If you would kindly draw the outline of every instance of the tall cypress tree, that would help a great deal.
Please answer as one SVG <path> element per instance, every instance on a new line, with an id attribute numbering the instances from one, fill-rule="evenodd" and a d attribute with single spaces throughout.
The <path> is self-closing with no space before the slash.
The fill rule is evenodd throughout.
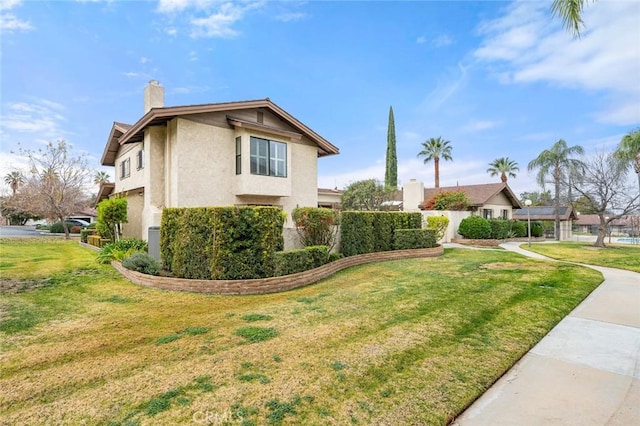
<path id="1" fill-rule="evenodd" d="M 392 106 L 390 106 L 389 113 L 388 125 L 387 144 L 386 159 L 385 182 L 385 187 L 397 188 L 398 183 L 397 174 L 397 165 L 396 142 L 395 127 L 394 116 Z"/>

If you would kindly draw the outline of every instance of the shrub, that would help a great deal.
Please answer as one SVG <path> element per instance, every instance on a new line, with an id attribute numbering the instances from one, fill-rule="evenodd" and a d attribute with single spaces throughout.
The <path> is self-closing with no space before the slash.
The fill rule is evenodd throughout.
<path id="1" fill-rule="evenodd" d="M 80 231 L 80 238 L 81 242 L 86 243 L 88 243 L 88 237 L 92 235 L 93 235 L 94 231 L 95 233 L 94 229 L 90 229 L 88 228 Z"/>
<path id="2" fill-rule="evenodd" d="M 181 278 L 242 279 L 262 278 L 273 276 L 275 269 L 275 252 L 282 250 L 284 244 L 282 232 L 285 216 L 281 209 L 274 207 L 215 207 L 209 208 L 164 209 L 161 230 L 161 256 L 164 268 Z"/>
<path id="3" fill-rule="evenodd" d="M 436 241 L 440 240 L 444 237 L 447 228 L 449 224 L 449 219 L 444 216 L 428 216 L 426 219 L 426 229 L 434 230 L 435 234 Z"/>
<path id="4" fill-rule="evenodd" d="M 96 228 L 98 232 L 102 237 L 114 242 L 116 238 L 116 228 L 118 224 L 127 222 L 127 200 L 124 198 L 110 198 L 101 201 L 97 206 L 97 217 Z"/>
<path id="5" fill-rule="evenodd" d="M 162 213 L 160 233 L 161 255 L 161 263 L 163 268 L 172 273 L 173 255 L 173 246 L 172 241 L 174 241 L 178 228 L 179 219 L 186 209 L 182 208 L 165 208 Z"/>
<path id="6" fill-rule="evenodd" d="M 542 237 L 544 234 L 544 225 L 539 221 L 535 221 L 531 222 L 531 233 L 532 237 Z"/>
<path id="7" fill-rule="evenodd" d="M 329 262 L 329 254 L 327 246 L 311 246 L 303 249 L 277 252 L 275 255 L 275 276 L 287 275 L 297 273 L 316 268 Z"/>
<path id="8" fill-rule="evenodd" d="M 70 233 L 77 234 L 78 234 L 83 230 L 82 226 L 78 226 L 76 225 L 68 228 Z"/>
<path id="9" fill-rule="evenodd" d="M 470 200 L 466 193 L 462 191 L 440 191 L 434 195 L 423 204 L 421 206 L 422 209 L 427 210 L 455 210 L 459 211 L 466 210 L 470 204 Z"/>
<path id="10" fill-rule="evenodd" d="M 252 343 L 259 342 L 271 339 L 275 337 L 279 334 L 275 328 L 269 327 L 267 328 L 263 327 L 259 327 L 252 326 L 248 327 L 243 327 L 236 330 L 234 334 L 244 338 L 248 341 Z"/>
<path id="11" fill-rule="evenodd" d="M 107 245 L 102 246 L 98 253 L 96 260 L 100 263 L 107 264 L 114 260 L 121 261 L 135 253 L 140 252 L 146 252 L 148 248 L 146 242 L 142 240 L 131 238 L 124 238 L 115 242 L 106 244 Z"/>
<path id="12" fill-rule="evenodd" d="M 511 221 L 511 232 L 514 236 L 518 238 L 527 237 L 528 234 L 527 229 L 527 222 L 525 221 Z"/>
<path id="13" fill-rule="evenodd" d="M 64 233 L 64 228 L 62 222 L 54 222 L 50 227 L 50 233 Z"/>
<path id="14" fill-rule="evenodd" d="M 398 229 L 395 236 L 394 247 L 395 250 L 428 248 L 436 247 L 437 243 L 435 231 L 431 229 Z"/>
<path id="15" fill-rule="evenodd" d="M 492 219 L 488 221 L 491 228 L 491 234 L 490 238 L 497 239 L 504 239 L 508 237 L 511 231 L 511 224 L 509 221 L 502 219 Z"/>
<path id="16" fill-rule="evenodd" d="M 122 266 L 130 270 L 133 270 L 144 274 L 153 275 L 159 275 L 160 269 L 160 263 L 148 254 L 141 252 L 137 252 L 122 261 Z"/>
<path id="17" fill-rule="evenodd" d="M 210 266 L 214 242 L 214 227 L 212 217 L 212 211 L 207 208 L 190 208 L 185 209 L 178 222 L 178 226 L 172 242 L 172 272 L 177 276 L 182 278 L 199 279 L 210 279 L 211 275 Z"/>
<path id="18" fill-rule="evenodd" d="M 341 251 L 346 256 L 367 253 L 393 250 L 396 229 L 420 229 L 422 225 L 422 215 L 418 212 L 413 213 L 405 212 L 358 212 L 342 212 L 341 223 Z"/>
<path id="19" fill-rule="evenodd" d="M 491 234 L 491 227 L 486 219 L 480 216 L 471 216 L 462 220 L 459 226 L 458 233 L 464 237 L 470 239 L 486 239 L 490 238 Z"/>
<path id="20" fill-rule="evenodd" d="M 338 222 L 338 214 L 335 210 L 324 208 L 303 207 L 294 209 L 292 213 L 292 217 L 295 223 L 302 245 L 306 247 L 323 245 L 329 247 L 329 251 L 335 244 L 337 231 L 336 226 Z"/>
<path id="21" fill-rule="evenodd" d="M 328 263 L 333 262 L 344 257 L 345 256 L 341 253 L 335 252 L 331 253 L 329 255 Z"/>

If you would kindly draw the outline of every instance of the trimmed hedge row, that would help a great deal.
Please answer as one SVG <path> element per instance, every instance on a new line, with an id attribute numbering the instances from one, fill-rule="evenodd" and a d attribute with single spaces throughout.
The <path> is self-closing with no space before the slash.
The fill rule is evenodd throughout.
<path id="1" fill-rule="evenodd" d="M 275 254 L 275 276 L 280 276 L 292 274 L 305 271 L 316 268 L 329 262 L 329 251 L 327 246 L 309 246 L 301 249 L 286 251 L 280 251 Z"/>
<path id="2" fill-rule="evenodd" d="M 514 220 L 494 219 L 488 220 L 479 216 L 471 216 L 462 220 L 459 226 L 458 233 L 464 237 L 470 239 L 504 239 L 513 237 L 522 238 L 528 236 L 527 227 L 527 222 Z M 533 237 L 537 237 L 542 236 L 544 229 L 540 222 L 531 222 L 531 233 Z"/>
<path id="3" fill-rule="evenodd" d="M 163 210 L 160 235 L 161 257 L 163 268 L 182 278 L 205 279 L 252 279 L 273 276 L 275 269 L 275 253 L 282 250 L 284 245 L 282 231 L 284 216 L 281 209 L 274 207 L 213 207 L 209 208 L 168 208 Z"/>
<path id="4" fill-rule="evenodd" d="M 341 214 L 341 252 L 346 256 L 368 253 L 393 250 L 394 246 L 395 233 L 396 229 L 421 229 L 422 223 L 422 214 L 418 212 L 413 213 L 405 212 L 382 212 L 346 211 Z"/>
<path id="5" fill-rule="evenodd" d="M 432 229 L 396 229 L 395 234 L 394 249 L 397 250 L 426 248 L 432 248 L 437 246 L 436 231 Z"/>

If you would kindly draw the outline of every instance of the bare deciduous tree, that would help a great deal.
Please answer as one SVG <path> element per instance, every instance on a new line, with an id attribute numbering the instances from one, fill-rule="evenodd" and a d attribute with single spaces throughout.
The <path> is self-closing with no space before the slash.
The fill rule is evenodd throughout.
<path id="1" fill-rule="evenodd" d="M 599 247 L 605 247 L 604 241 L 609 224 L 613 221 L 629 214 L 640 206 L 640 196 L 632 196 L 635 192 L 629 183 L 628 174 L 628 167 L 612 153 L 598 152 L 593 156 L 583 161 L 585 167 L 579 169 L 573 174 L 572 183 L 573 188 L 581 195 L 582 202 L 586 204 L 599 216 L 600 224 L 597 238 L 594 246 Z"/>
<path id="2" fill-rule="evenodd" d="M 69 230 L 64 221 L 68 216 L 86 207 L 88 198 L 85 189 L 90 177 L 86 156 L 82 154 L 74 156 L 70 153 L 71 148 L 63 139 L 54 143 L 50 141 L 44 149 L 33 150 L 20 148 L 19 153 L 27 159 L 29 168 L 25 174 L 25 181 L 19 193 L 18 192 L 12 201 L 14 206 L 51 220 L 60 220 L 63 224 L 66 238 L 69 238 Z"/>

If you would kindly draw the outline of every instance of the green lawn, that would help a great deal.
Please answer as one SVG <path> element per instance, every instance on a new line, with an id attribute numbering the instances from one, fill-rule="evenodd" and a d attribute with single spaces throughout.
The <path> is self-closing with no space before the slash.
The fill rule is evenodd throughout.
<path id="1" fill-rule="evenodd" d="M 109 267 L 93 263 L 95 253 L 72 242 L 41 243 L 0 240 L 2 279 L 39 280 L 51 270 L 53 277 L 42 289 L 0 294 L 0 409 L 7 424 L 193 424 L 269 424 L 417 424 L 444 425 L 471 403 L 600 283 L 602 275 L 585 267 L 528 260 L 509 251 L 446 250 L 443 257 L 394 261 L 351 268 L 317 284 L 285 293 L 260 296 L 217 296 L 165 292 L 131 285 Z M 57 262 L 39 261 L 42 257 L 58 258 Z"/>
<path id="2" fill-rule="evenodd" d="M 559 260 L 623 269 L 640 272 L 640 246 L 626 245 L 609 245 L 605 248 L 599 248 L 595 247 L 591 244 L 570 242 L 563 242 L 555 244 L 533 244 L 530 248 L 525 245 L 521 245 L 522 248 Z"/>

